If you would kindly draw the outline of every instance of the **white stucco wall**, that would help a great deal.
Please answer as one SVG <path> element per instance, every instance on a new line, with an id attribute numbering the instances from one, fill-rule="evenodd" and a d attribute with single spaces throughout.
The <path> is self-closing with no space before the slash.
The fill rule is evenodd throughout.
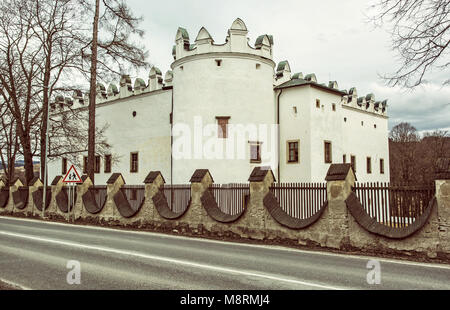
<path id="1" fill-rule="evenodd" d="M 111 146 L 111 153 L 114 157 L 110 173 L 104 173 L 104 158 L 101 159 L 100 173 L 95 174 L 95 183 L 99 185 L 105 184 L 111 173 L 118 172 L 122 173 L 127 184 L 141 184 L 150 170 L 160 170 L 163 174 L 166 181 L 170 183 L 170 124 L 169 119 L 171 108 L 171 90 L 160 90 L 99 104 L 96 109 L 97 119 L 97 125 L 100 129 L 106 122 L 109 126 L 106 132 L 107 141 Z M 61 175 L 61 159 L 55 159 L 49 163 L 49 178 L 50 182 L 55 176 Z M 130 152 L 139 152 L 139 167 L 137 173 L 130 173 Z M 82 167 L 77 167 L 78 172 L 82 174 Z M 136 110 L 136 118 L 131 114 Z M 69 168 L 71 163 L 67 163 Z"/>
<path id="2" fill-rule="evenodd" d="M 284 89 L 280 98 L 281 132 L 280 150 L 281 154 L 281 182 L 323 182 L 330 165 L 324 162 L 324 142 L 329 140 L 332 144 L 332 163 L 342 163 L 344 153 L 349 164 L 351 155 L 356 155 L 356 174 L 359 182 L 389 182 L 389 174 L 388 131 L 387 118 L 379 113 L 366 112 L 362 109 L 348 107 L 348 104 L 341 103 L 341 95 L 306 85 Z M 286 156 L 286 141 L 300 139 L 300 164 L 288 164 Z M 366 157 L 371 157 L 372 163 L 372 173 L 367 175 L 366 162 Z M 384 174 L 380 174 L 380 158 L 384 158 Z M 316 108 L 316 99 L 320 99 L 320 108 Z M 297 106 L 297 115 L 293 113 L 293 106 Z M 333 102 L 336 106 L 336 111 L 331 110 Z"/>
<path id="3" fill-rule="evenodd" d="M 185 123 L 194 135 L 194 118 L 201 120 L 203 125 L 213 124 L 213 128 L 217 129 L 216 116 L 230 116 L 229 125 L 233 126 L 237 124 L 258 126 L 264 123 L 269 129 L 275 122 L 272 79 L 273 81 L 273 63 L 257 57 L 228 54 L 205 54 L 185 62 L 177 62 L 173 68 L 174 74 L 174 127 Z M 235 151 L 233 159 L 215 159 L 210 157 L 174 159 L 174 183 L 186 183 L 196 169 L 209 169 L 216 183 L 246 182 L 254 166 L 258 166 L 262 164 L 250 164 L 249 147 L 248 141 L 263 141 L 263 148 L 270 145 L 270 137 L 251 137 L 247 135 L 242 144 L 234 144 L 235 149 L 240 146 L 245 149 L 245 158 L 241 159 Z M 216 141 L 229 143 L 231 136 L 226 139 L 215 138 Z M 205 135 L 202 139 L 203 146 L 211 139 Z M 221 66 L 217 66 L 215 59 L 222 59 Z M 194 144 L 194 136 L 190 139 Z M 256 64 L 261 64 L 258 70 Z M 217 132 L 211 136 L 217 137 Z"/>

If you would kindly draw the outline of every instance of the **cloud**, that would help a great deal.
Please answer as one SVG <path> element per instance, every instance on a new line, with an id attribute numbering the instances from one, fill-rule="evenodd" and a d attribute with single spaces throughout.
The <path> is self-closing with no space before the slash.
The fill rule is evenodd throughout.
<path id="1" fill-rule="evenodd" d="M 449 103 L 450 93 L 449 87 L 442 88 L 438 85 L 445 76 L 444 72 L 436 70 L 426 77 L 429 83 L 413 92 L 406 93 L 400 89 L 385 87 L 379 77 L 393 72 L 398 66 L 396 55 L 391 49 L 391 38 L 386 29 L 379 29 L 367 23 L 368 1 L 352 0 L 341 1 L 329 0 L 317 1 L 295 0 L 274 1 L 264 0 L 231 0 L 225 1 L 195 0 L 183 1 L 175 0 L 155 1 L 127 0 L 133 11 L 143 16 L 144 20 L 141 26 L 146 32 L 144 43 L 149 50 L 150 62 L 158 67 L 164 72 L 170 69 L 170 65 L 173 61 L 171 52 L 178 26 L 187 28 L 192 43 L 200 28 L 204 25 L 218 44 L 223 43 L 233 20 L 238 17 L 242 18 L 248 27 L 251 45 L 258 35 L 267 33 L 274 36 L 274 62 L 288 60 L 293 72 L 316 73 L 319 83 L 326 83 L 330 80 L 337 80 L 341 89 L 356 87 L 360 96 L 373 92 L 378 100 L 389 99 L 388 113 L 390 118 L 390 127 L 402 121 L 408 121 L 421 130 L 450 127 L 450 107 Z M 141 71 L 138 75 L 143 76 L 149 73 Z"/>
<path id="2" fill-rule="evenodd" d="M 377 83 L 372 83 L 371 87 L 379 99 L 384 98 L 389 98 L 388 106 L 389 124 L 390 128 L 401 122 L 409 122 L 420 131 L 427 131 L 437 129 L 444 129 L 450 127 L 450 86 L 443 86 L 431 83 L 422 85 L 413 91 L 405 91 L 397 87 L 392 88 L 381 85 Z"/>

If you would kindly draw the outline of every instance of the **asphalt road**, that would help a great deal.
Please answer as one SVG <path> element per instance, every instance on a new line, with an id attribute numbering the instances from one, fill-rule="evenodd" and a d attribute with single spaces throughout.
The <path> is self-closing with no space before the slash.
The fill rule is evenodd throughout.
<path id="1" fill-rule="evenodd" d="M 0 280 L 27 289 L 213 289 L 223 290 L 318 289 L 450 289 L 450 265 L 426 264 L 385 259 L 298 250 L 272 246 L 251 245 L 182 237 L 153 233 L 117 230 L 95 227 L 79 226 L 5 217 L 0 217 Z M 377 260 L 380 265 L 380 284 L 367 284 L 367 276 L 372 270 L 366 267 L 369 260 Z M 68 266 L 68 261 L 79 261 L 81 284 L 68 284 L 67 275 L 76 271 L 75 265 Z"/>

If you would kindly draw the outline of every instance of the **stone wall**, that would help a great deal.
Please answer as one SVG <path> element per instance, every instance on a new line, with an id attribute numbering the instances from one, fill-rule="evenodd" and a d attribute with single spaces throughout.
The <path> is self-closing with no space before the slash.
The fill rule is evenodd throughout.
<path id="1" fill-rule="evenodd" d="M 283 243 L 306 245 L 341 250 L 357 250 L 370 253 L 401 254 L 426 256 L 432 258 L 450 259 L 450 180 L 436 180 L 436 197 L 430 205 L 430 212 L 417 229 L 405 237 L 396 237 L 367 228 L 360 217 L 350 209 L 349 201 L 356 178 L 349 165 L 331 165 L 327 178 L 327 201 L 320 216 L 306 226 L 295 229 L 290 228 L 272 216 L 266 204 L 270 191 L 270 186 L 276 181 L 271 169 L 255 168 L 250 177 L 250 198 L 243 213 L 228 222 L 216 220 L 208 214 L 203 197 L 210 195 L 209 189 L 214 181 L 208 170 L 197 170 L 191 179 L 191 201 L 185 212 L 171 220 L 158 211 L 153 198 L 160 194 L 165 182 L 161 172 L 151 172 L 145 182 L 145 199 L 143 204 L 131 218 L 125 218 L 121 216 L 115 203 L 114 197 L 126 182 L 120 174 L 111 179 L 107 186 L 107 198 L 104 208 L 97 214 L 89 214 L 85 209 L 82 197 L 93 184 L 87 177 L 82 184 L 77 186 L 77 199 L 72 215 L 74 221 L 84 221 L 124 226 L 145 227 L 167 230 L 175 230 L 181 233 L 186 232 L 219 236 L 227 236 L 251 239 L 279 241 Z M 60 179 L 56 184 L 52 185 L 52 194 L 50 206 L 45 213 L 50 217 L 61 216 L 68 220 L 68 215 L 61 212 L 56 205 L 55 196 L 64 187 Z M 38 216 L 42 213 L 33 206 L 34 200 L 30 197 L 27 210 Z M 0 210 L 2 214 L 11 213 L 14 208 L 10 197 L 7 207 Z M 38 182 L 29 188 L 30 195 L 42 184 Z M 16 183 L 10 190 L 15 191 L 21 184 Z"/>

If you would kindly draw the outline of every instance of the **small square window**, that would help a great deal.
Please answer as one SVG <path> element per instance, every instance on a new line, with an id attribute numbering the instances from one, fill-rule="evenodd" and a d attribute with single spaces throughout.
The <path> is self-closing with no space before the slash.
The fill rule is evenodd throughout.
<path id="1" fill-rule="evenodd" d="M 222 61 L 223 60 L 219 59 L 214 60 L 216 61 L 216 65 L 219 66 L 221 66 L 222 62 Z"/>
<path id="2" fill-rule="evenodd" d="M 320 99 L 316 99 L 316 108 L 320 108 Z"/>
<path id="3" fill-rule="evenodd" d="M 250 163 L 261 163 L 261 142 L 249 142 L 250 144 Z"/>
<path id="4" fill-rule="evenodd" d="M 134 201 L 137 200 L 137 190 L 134 188 L 132 188 L 130 192 L 130 200 Z"/>
<path id="5" fill-rule="evenodd" d="M 258 63 L 257 62 L 256 67 L 257 70 L 260 69 L 261 65 Z"/>

